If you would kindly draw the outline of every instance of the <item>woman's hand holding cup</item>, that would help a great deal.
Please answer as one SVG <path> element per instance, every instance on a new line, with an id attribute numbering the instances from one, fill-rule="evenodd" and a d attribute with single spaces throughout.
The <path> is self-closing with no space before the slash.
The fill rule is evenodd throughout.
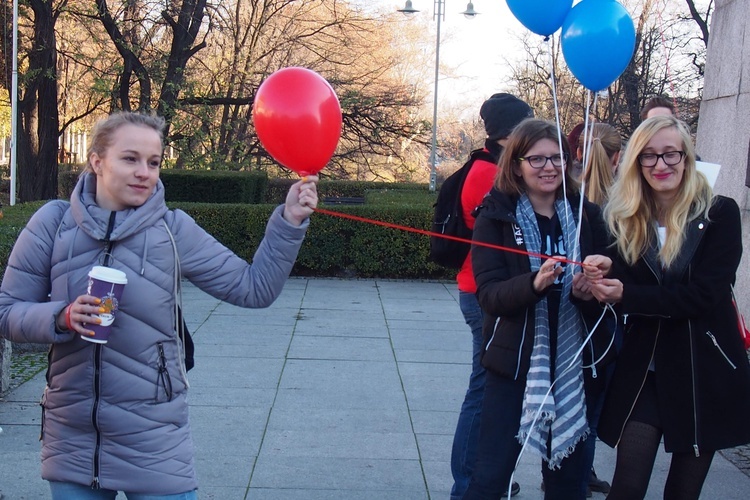
<path id="1" fill-rule="evenodd" d="M 85 328 L 85 324 L 100 324 L 101 319 L 94 316 L 104 312 L 99 298 L 89 295 L 81 295 L 60 312 L 56 321 L 58 331 L 72 331 L 79 334 L 89 336 L 94 336 L 95 332 Z"/>

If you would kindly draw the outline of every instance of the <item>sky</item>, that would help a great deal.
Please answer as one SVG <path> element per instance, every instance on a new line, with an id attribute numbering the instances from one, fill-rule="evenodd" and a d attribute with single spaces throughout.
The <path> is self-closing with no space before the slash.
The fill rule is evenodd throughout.
<path id="1" fill-rule="evenodd" d="M 507 60 L 515 60 L 521 57 L 519 37 L 529 31 L 511 14 L 504 0 L 473 0 L 474 9 L 481 14 L 469 20 L 460 14 L 467 8 L 467 0 L 445 0 L 445 16 L 441 24 L 440 61 L 442 67 L 451 67 L 453 76 L 448 76 L 446 70 L 440 77 L 438 86 L 439 106 L 465 105 L 469 108 L 474 107 L 477 112 L 482 102 L 492 94 L 507 89 L 505 83 L 510 75 Z M 436 40 L 436 23 L 433 19 L 434 0 L 412 0 L 413 8 L 421 11 L 417 16 L 425 16 L 434 39 Z M 386 10 L 403 8 L 405 0 L 368 0 L 368 4 L 375 8 Z M 434 70 L 435 61 L 432 57 L 424 63 Z M 424 84 L 430 85 L 430 95 L 434 84 L 432 80 Z M 424 26 L 416 21 L 414 26 Z"/>

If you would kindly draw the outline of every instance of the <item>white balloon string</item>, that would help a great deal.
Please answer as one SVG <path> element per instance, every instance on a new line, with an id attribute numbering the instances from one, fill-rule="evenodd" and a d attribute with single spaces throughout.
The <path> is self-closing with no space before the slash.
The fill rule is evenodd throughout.
<path id="1" fill-rule="evenodd" d="M 533 419 L 530 428 L 534 429 L 538 420 L 541 415 L 542 408 L 553 389 L 557 381 L 565 374 L 573 368 L 577 358 L 582 355 L 583 350 L 591 340 L 596 330 L 603 320 L 607 312 L 611 311 L 613 315 L 617 318 L 614 308 L 609 304 L 606 303 L 601 315 L 590 332 L 588 332 L 580 347 L 574 355 L 569 364 L 563 369 L 561 373 L 557 374 L 544 397 L 542 402 Z M 525 438 L 518 456 L 510 479 L 507 498 L 510 498 L 513 480 L 515 472 L 518 467 L 531 435 L 531 430 Z M 592 365 L 582 365 L 582 369 L 588 368 L 592 368 L 593 376 L 596 379 L 596 365 L 602 361 L 611 348 L 614 342 L 615 332 L 611 333 L 610 343 L 604 353 L 598 359 L 594 360 L 592 351 Z"/>
<path id="2" fill-rule="evenodd" d="M 591 91 L 586 90 L 586 105 L 584 123 L 584 129 L 582 134 L 583 138 L 583 150 L 580 189 L 580 195 L 578 213 L 578 223 L 576 231 L 576 241 L 580 241 L 580 235 L 582 227 L 583 203 L 586 185 L 586 177 L 589 166 L 589 161 L 593 139 L 593 124 L 589 125 L 589 120 L 591 105 Z M 594 107 L 595 109 L 598 96 L 595 92 L 594 101 Z M 581 142 L 579 137 L 579 143 Z"/>
<path id="3" fill-rule="evenodd" d="M 563 153 L 561 125 L 556 86 L 555 69 L 553 50 L 551 37 L 544 39 L 547 43 L 550 62 L 550 75 L 556 123 L 559 151 Z M 563 191 L 565 201 L 567 198 L 567 184 L 566 180 L 567 166 L 567 159 L 562 155 Z M 574 242 L 565 242 L 572 245 L 573 256 L 580 255 L 580 249 L 578 243 L 579 239 L 577 236 Z M 564 203 L 566 223 L 572 215 L 568 208 L 568 203 Z"/>

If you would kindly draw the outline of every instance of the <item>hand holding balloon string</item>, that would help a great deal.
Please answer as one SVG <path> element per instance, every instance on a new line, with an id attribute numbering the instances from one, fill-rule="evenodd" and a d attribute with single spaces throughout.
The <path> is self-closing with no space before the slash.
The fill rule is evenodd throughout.
<path id="1" fill-rule="evenodd" d="M 287 194 L 283 216 L 287 221 L 296 226 L 298 226 L 312 214 L 316 208 L 318 203 L 317 186 L 316 186 L 319 179 L 317 175 L 306 175 L 300 180 L 293 184 Z"/>

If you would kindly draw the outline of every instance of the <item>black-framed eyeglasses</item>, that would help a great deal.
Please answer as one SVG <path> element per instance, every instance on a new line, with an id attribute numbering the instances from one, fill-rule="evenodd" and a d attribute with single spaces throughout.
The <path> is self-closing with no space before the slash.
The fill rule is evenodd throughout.
<path id="1" fill-rule="evenodd" d="M 518 161 L 527 161 L 532 168 L 537 169 L 541 169 L 545 167 L 548 161 L 551 162 L 553 166 L 558 168 L 562 167 L 563 162 L 568 160 L 568 154 L 558 155 L 547 156 L 539 155 L 534 155 L 523 157 L 518 158 Z"/>
<path id="2" fill-rule="evenodd" d="M 660 157 L 667 166 L 674 166 L 680 163 L 687 154 L 683 151 L 670 151 L 661 154 L 649 153 L 644 153 L 637 156 L 640 167 L 652 168 L 656 166 Z"/>

